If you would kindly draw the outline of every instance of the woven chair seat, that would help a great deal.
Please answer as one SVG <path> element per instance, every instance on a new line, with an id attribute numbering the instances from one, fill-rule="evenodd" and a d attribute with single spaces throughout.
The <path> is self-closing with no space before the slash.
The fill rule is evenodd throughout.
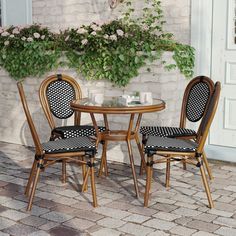
<path id="1" fill-rule="evenodd" d="M 145 147 L 145 153 L 147 153 L 150 151 L 165 151 L 184 152 L 195 152 L 197 148 L 197 144 L 195 142 L 188 140 L 184 140 L 171 138 L 167 138 L 156 136 L 149 136 Z"/>
<path id="2" fill-rule="evenodd" d="M 81 125 L 77 126 L 67 126 L 57 127 L 52 130 L 52 134 L 56 133 L 57 134 L 58 134 L 64 139 L 77 137 L 81 137 L 95 136 L 96 134 L 95 128 L 92 126 L 84 125 Z M 99 126 L 98 128 L 100 132 L 102 132 L 106 130 L 106 128 L 102 126 Z"/>
<path id="3" fill-rule="evenodd" d="M 87 151 L 94 151 L 94 153 L 96 152 L 96 148 L 95 143 L 91 141 L 88 137 L 74 137 L 76 138 L 61 139 L 53 141 L 49 141 L 45 143 L 42 143 L 43 151 L 44 149 L 45 153 L 61 153 L 68 152 Z"/>
<path id="4" fill-rule="evenodd" d="M 143 135 L 147 135 L 163 137 L 172 137 L 170 138 L 177 137 L 195 136 L 197 135 L 195 131 L 190 129 L 175 127 L 170 127 L 152 126 L 142 126 L 140 129 L 140 133 Z"/>

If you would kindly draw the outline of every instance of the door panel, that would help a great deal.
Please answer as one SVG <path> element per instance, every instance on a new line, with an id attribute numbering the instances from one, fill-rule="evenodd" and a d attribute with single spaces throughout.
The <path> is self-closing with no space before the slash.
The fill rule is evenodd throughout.
<path id="1" fill-rule="evenodd" d="M 236 0 L 213 0 L 213 21 L 212 44 L 212 77 L 214 81 L 221 81 L 222 85 L 222 90 L 218 110 L 210 132 L 209 143 L 211 144 L 232 147 L 236 147 L 236 14 Z"/>

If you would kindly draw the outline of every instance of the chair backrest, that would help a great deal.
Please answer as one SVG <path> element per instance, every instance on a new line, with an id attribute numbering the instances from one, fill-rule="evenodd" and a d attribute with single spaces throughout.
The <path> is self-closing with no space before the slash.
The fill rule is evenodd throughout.
<path id="1" fill-rule="evenodd" d="M 39 138 L 35 127 L 30 113 L 29 110 L 26 99 L 22 84 L 21 82 L 18 82 L 17 85 L 20 96 L 20 97 L 23 107 L 26 117 L 31 133 L 35 146 L 36 150 L 36 154 L 38 155 L 42 155 L 43 153 L 43 151 Z"/>
<path id="2" fill-rule="evenodd" d="M 216 112 L 218 106 L 220 95 L 221 88 L 221 84 L 218 80 L 218 82 L 216 82 L 214 87 L 214 91 L 210 99 L 210 101 L 205 114 L 204 115 L 202 120 L 201 121 L 197 134 L 197 142 L 199 143 L 198 150 L 199 153 L 202 153 L 205 143 L 209 130 Z"/>
<path id="3" fill-rule="evenodd" d="M 81 99 L 82 95 L 80 86 L 73 78 L 67 75 L 61 74 L 56 74 L 48 77 L 41 83 L 39 91 L 39 95 L 41 104 L 47 119 L 51 128 L 51 129 L 55 128 L 55 124 L 54 117 L 61 119 L 66 119 L 72 116 L 74 112 L 70 107 L 70 102 L 75 99 Z M 75 117 L 75 122 L 78 124 L 80 121 L 80 116 L 78 113 Z"/>
<path id="4" fill-rule="evenodd" d="M 209 103 L 209 99 L 211 96 L 214 90 L 214 82 L 209 78 L 205 76 L 198 76 L 196 77 L 190 81 L 185 90 L 182 105 L 180 121 L 180 127 L 183 128 L 186 126 L 186 120 L 190 121 L 191 122 L 196 122 L 200 120 L 203 116 Z"/>

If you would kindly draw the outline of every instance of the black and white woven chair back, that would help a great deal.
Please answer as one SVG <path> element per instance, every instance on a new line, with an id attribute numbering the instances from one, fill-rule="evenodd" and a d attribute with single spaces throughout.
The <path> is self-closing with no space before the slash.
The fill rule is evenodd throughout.
<path id="1" fill-rule="evenodd" d="M 196 122 L 200 120 L 203 116 L 208 103 L 209 99 L 211 95 L 211 91 L 210 84 L 200 80 L 200 81 L 194 84 L 191 88 L 188 95 L 186 106 L 186 117 L 189 121 L 194 122 Z"/>
<path id="2" fill-rule="evenodd" d="M 68 82 L 64 80 L 60 77 L 58 77 L 58 79 L 50 83 L 47 88 L 46 93 L 51 111 L 54 116 L 60 119 L 66 119 L 72 116 L 74 112 L 70 107 L 70 102 L 76 98 L 75 90 L 73 86 Z"/>

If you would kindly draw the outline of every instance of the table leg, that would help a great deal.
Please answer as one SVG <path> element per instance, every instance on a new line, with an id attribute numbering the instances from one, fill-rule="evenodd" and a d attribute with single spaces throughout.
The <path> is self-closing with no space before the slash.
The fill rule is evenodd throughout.
<path id="1" fill-rule="evenodd" d="M 134 114 L 131 114 L 129 124 L 126 140 L 128 148 L 129 157 L 130 159 L 130 163 L 132 171 L 134 183 L 136 194 L 137 198 L 139 198 L 139 194 L 138 183 L 136 174 L 135 169 L 133 153 L 131 143 L 131 136 L 134 120 Z M 137 130 L 137 126 L 136 124 L 136 128 Z M 139 118 L 138 119 L 139 121 Z"/>
<path id="2" fill-rule="evenodd" d="M 127 140 L 127 143 L 129 155 L 131 167 L 133 176 L 134 184 L 137 198 L 139 198 L 139 192 L 137 178 L 135 170 L 134 161 L 132 149 L 130 140 Z"/>

